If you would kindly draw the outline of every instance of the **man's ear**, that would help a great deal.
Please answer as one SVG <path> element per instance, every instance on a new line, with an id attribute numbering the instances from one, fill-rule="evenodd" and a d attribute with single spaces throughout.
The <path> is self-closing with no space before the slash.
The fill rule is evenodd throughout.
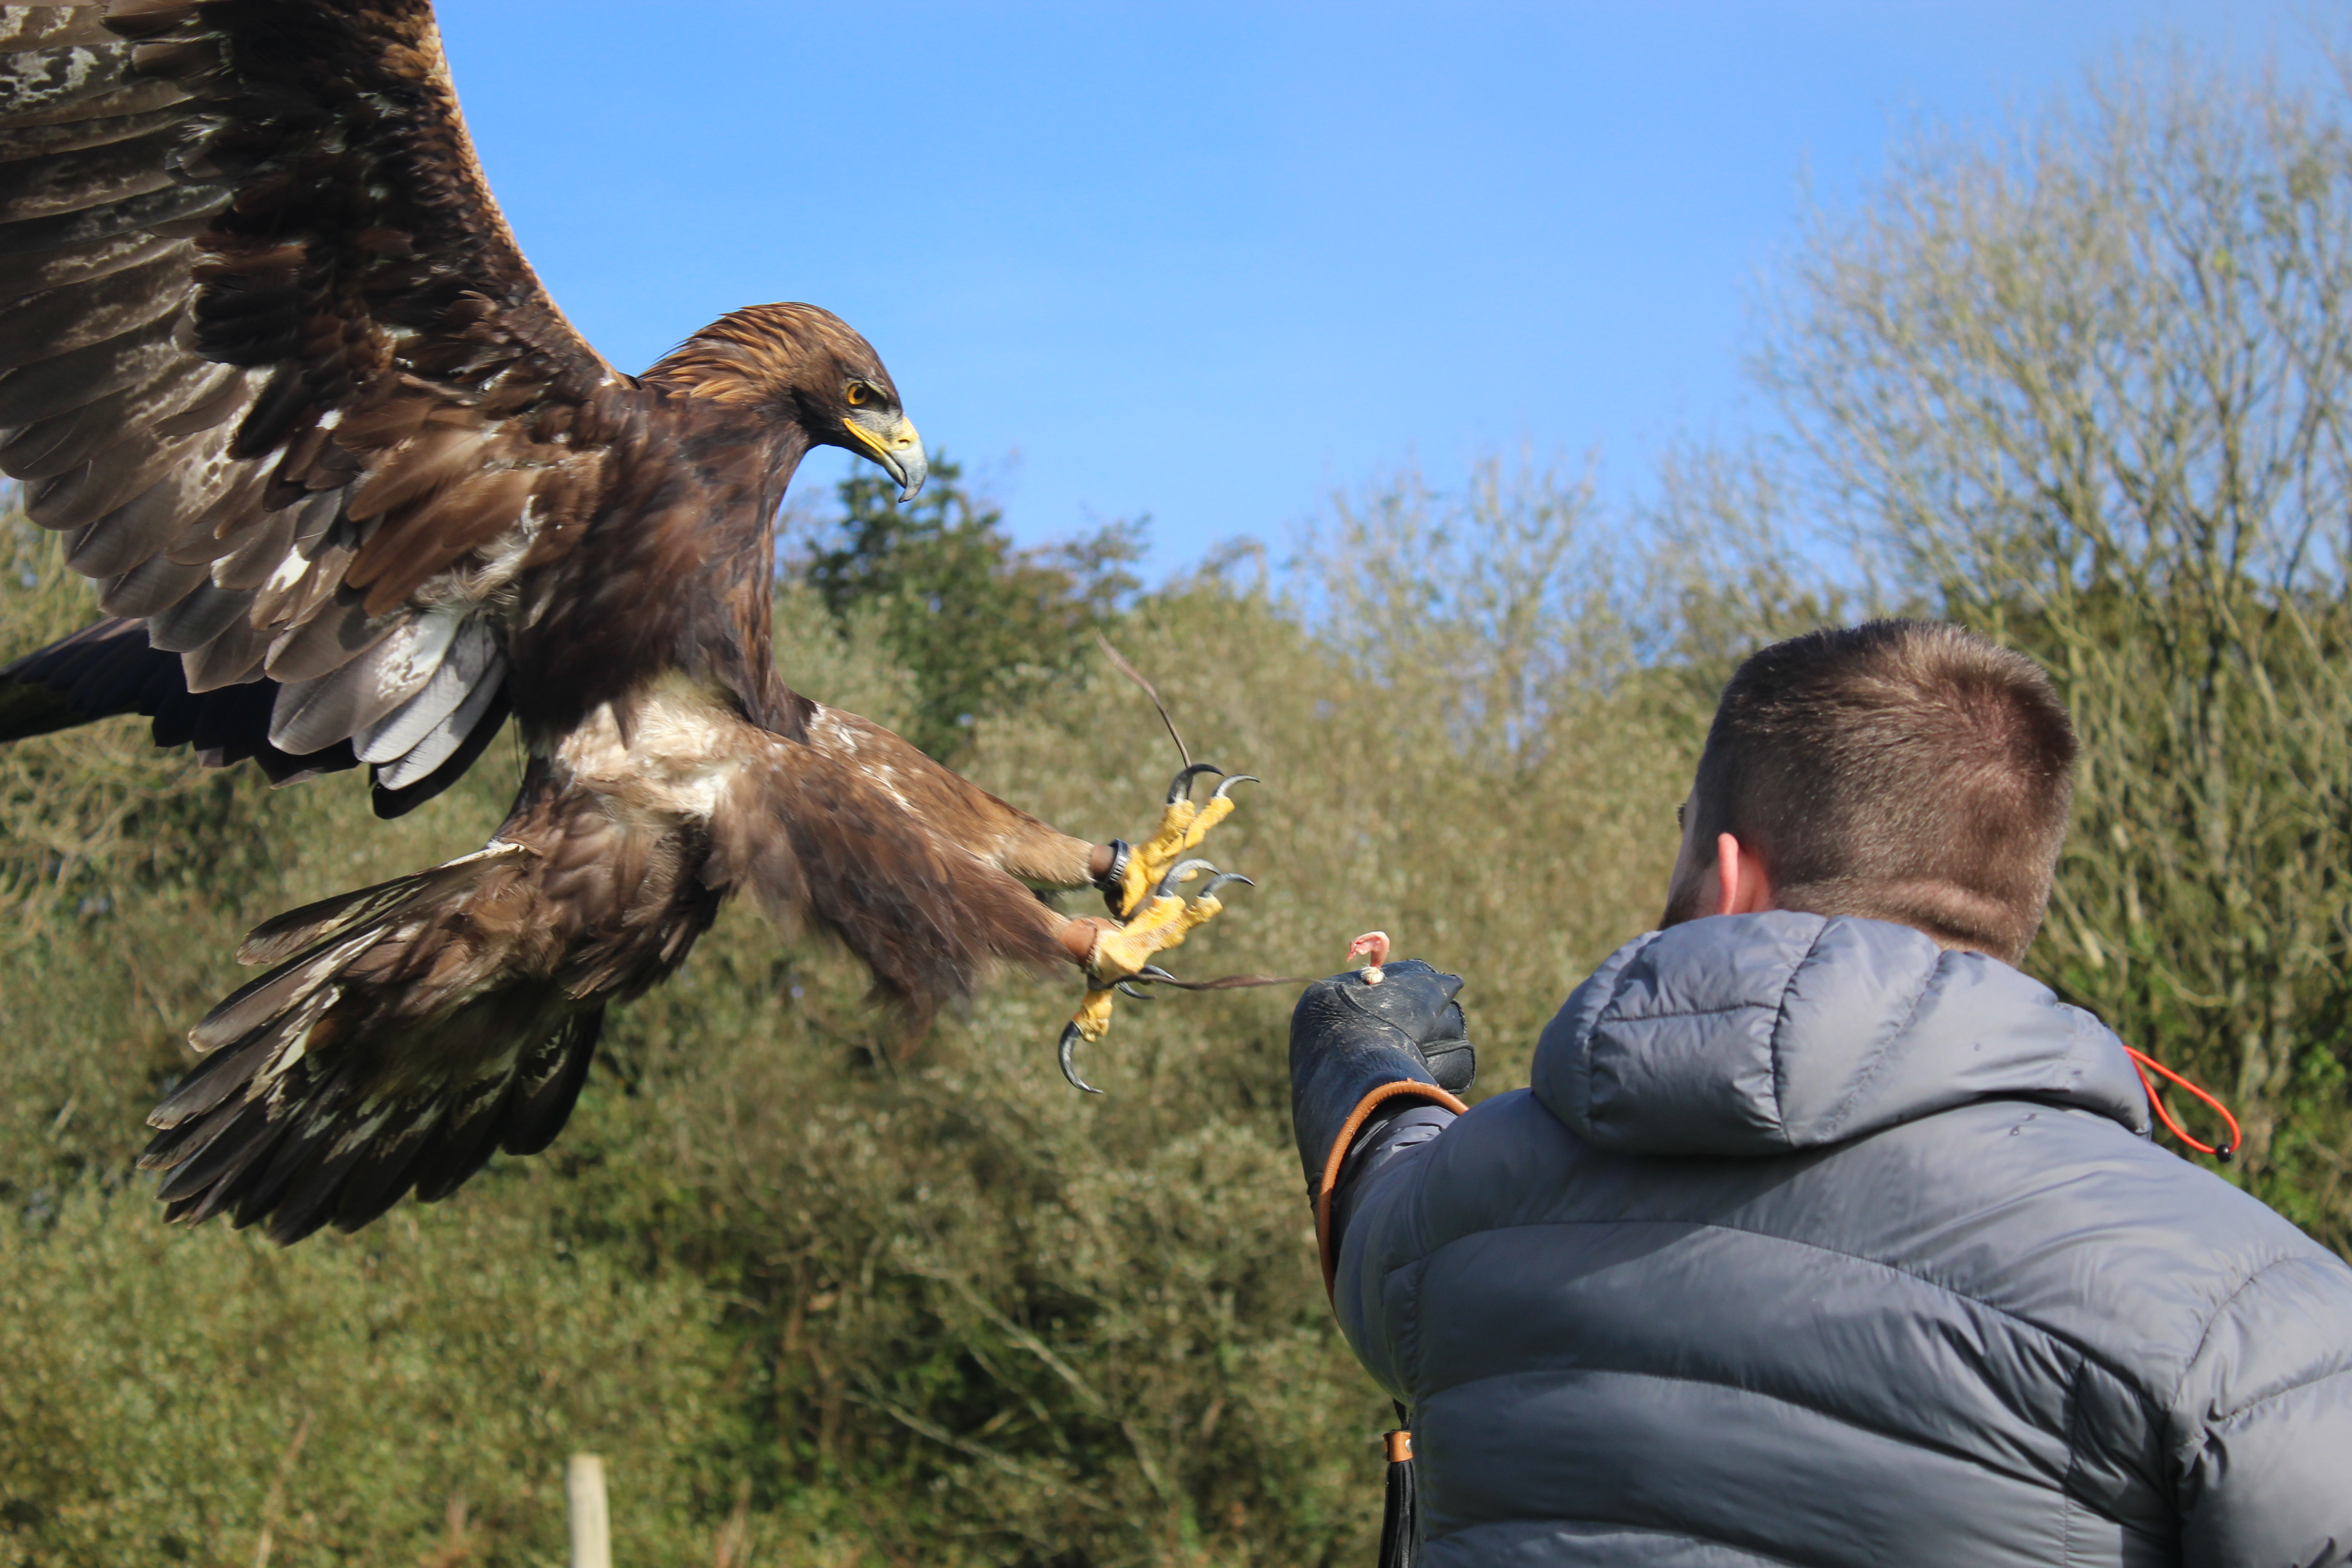
<path id="1" fill-rule="evenodd" d="M 1717 836 L 1716 868 L 1717 895 L 1714 913 L 1720 915 L 1758 913 L 1776 908 L 1774 887 L 1762 859 L 1729 832 Z"/>

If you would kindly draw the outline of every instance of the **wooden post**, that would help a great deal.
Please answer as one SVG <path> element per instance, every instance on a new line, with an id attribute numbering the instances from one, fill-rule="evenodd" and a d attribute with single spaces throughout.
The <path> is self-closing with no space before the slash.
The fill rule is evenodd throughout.
<path id="1" fill-rule="evenodd" d="M 570 1568 L 611 1568 L 608 1510 L 604 1465 L 600 1457 L 591 1454 L 573 1454 L 568 1461 L 566 1478 L 570 1542 Z"/>

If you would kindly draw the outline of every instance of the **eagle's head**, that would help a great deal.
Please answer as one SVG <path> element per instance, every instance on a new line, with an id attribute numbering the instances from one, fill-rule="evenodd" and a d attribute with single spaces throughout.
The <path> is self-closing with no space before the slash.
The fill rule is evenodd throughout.
<path id="1" fill-rule="evenodd" d="M 807 303 L 779 303 L 741 308 L 700 331 L 646 373 L 641 380 L 693 396 L 766 412 L 796 422 L 814 443 L 842 447 L 874 461 L 901 485 L 903 501 L 919 493 L 929 471 L 920 438 L 903 409 L 894 383 L 871 345 L 836 315 Z"/>

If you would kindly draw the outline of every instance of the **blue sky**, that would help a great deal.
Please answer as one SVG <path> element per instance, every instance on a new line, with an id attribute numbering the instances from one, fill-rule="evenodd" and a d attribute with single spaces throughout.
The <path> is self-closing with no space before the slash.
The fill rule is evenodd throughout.
<path id="1" fill-rule="evenodd" d="M 2203 58 L 2308 57 L 2310 7 L 2264 0 L 1551 4 L 800 4 L 676 0 L 653 25 L 641 0 L 441 0 L 457 82 L 494 187 L 531 259 L 573 321 L 618 364 L 635 370 L 725 310 L 766 300 L 803 299 L 837 310 L 877 345 L 929 441 L 979 471 L 1025 542 L 1149 512 L 1157 576 L 1241 534 L 1280 542 L 1328 495 L 1415 458 L 1442 484 L 1484 451 L 1600 449 L 1608 483 L 1635 486 L 1659 442 L 1756 421 L 1738 376 L 1754 288 L 1790 243 L 1808 194 L 1839 204 L 1867 186 L 1891 138 L 1919 123 L 1994 127 L 2137 43 L 2179 37 Z M 823 453 L 801 485 L 822 486 L 847 461 Z"/>

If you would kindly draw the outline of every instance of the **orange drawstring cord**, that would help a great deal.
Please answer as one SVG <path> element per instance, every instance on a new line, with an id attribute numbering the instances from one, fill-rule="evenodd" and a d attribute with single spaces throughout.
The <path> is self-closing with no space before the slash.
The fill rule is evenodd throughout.
<path id="1" fill-rule="evenodd" d="M 2186 1146 L 2227 1163 L 2242 1142 L 2240 1126 L 2227 1107 L 2208 1090 L 2135 1048 L 2126 1046 L 2148 1095 L 2153 1109 L 2165 1126 Z M 2227 1141 L 2219 1147 L 2200 1142 L 2189 1134 L 2168 1109 L 2149 1074 L 2150 1069 L 2198 1097 L 2220 1115 L 2229 1129 Z"/>

